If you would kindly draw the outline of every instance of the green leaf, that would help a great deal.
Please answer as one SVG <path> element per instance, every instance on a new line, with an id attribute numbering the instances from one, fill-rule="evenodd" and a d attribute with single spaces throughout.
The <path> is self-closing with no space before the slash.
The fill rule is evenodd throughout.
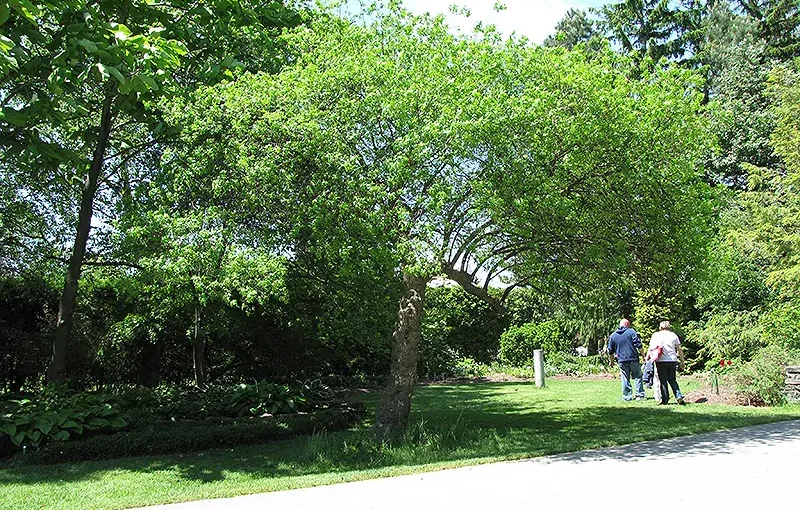
<path id="1" fill-rule="evenodd" d="M 65 441 L 70 438 L 70 434 L 68 431 L 64 430 L 60 430 L 51 436 L 54 440 L 59 441 Z"/>
<path id="2" fill-rule="evenodd" d="M 106 66 L 105 68 L 107 72 L 117 79 L 117 81 L 121 84 L 125 84 L 126 81 L 124 76 L 122 74 L 116 67 L 112 66 Z"/>
<path id="3" fill-rule="evenodd" d="M 99 428 L 105 427 L 109 425 L 109 421 L 103 418 L 95 417 L 89 419 L 86 423 L 86 425 Z"/>
<path id="4" fill-rule="evenodd" d="M 122 428 L 126 426 L 127 424 L 126 420 L 120 417 L 115 417 L 110 419 L 109 420 L 109 425 L 113 428 Z"/>
<path id="5" fill-rule="evenodd" d="M 78 43 L 81 47 L 85 48 L 88 52 L 92 53 L 96 53 L 98 50 L 97 44 L 92 41 L 85 39 L 81 39 Z"/>
<path id="6" fill-rule="evenodd" d="M 23 15 L 28 21 L 34 24 L 37 24 L 37 18 L 41 13 L 38 7 L 37 7 L 28 0 L 17 0 L 12 5 L 13 9 Z"/>
<path id="7" fill-rule="evenodd" d="M 24 113 L 19 111 L 12 108 L 7 107 L 2 109 L 3 119 L 8 123 L 16 126 L 23 127 L 27 126 L 29 118 L 29 116 Z"/>
<path id="8" fill-rule="evenodd" d="M 7 423 L 0 425 L 0 432 L 6 433 L 6 434 L 10 436 L 14 436 L 17 432 L 17 426 L 12 423 Z"/>
<path id="9" fill-rule="evenodd" d="M 110 75 L 106 68 L 102 63 L 99 63 L 95 65 L 100 74 L 103 80 L 109 79 Z"/>
<path id="10" fill-rule="evenodd" d="M 112 32 L 116 40 L 125 41 L 132 34 L 131 30 L 126 26 L 122 24 L 114 23 L 116 24 L 112 24 Z"/>
<path id="11" fill-rule="evenodd" d="M 11 436 L 11 440 L 15 445 L 20 446 L 26 435 L 25 431 L 18 431 L 15 435 Z"/>
<path id="12" fill-rule="evenodd" d="M 50 433 L 54 426 L 54 422 L 44 418 L 35 418 L 32 422 L 32 428 L 37 429 L 41 431 L 46 434 Z"/>
<path id="13" fill-rule="evenodd" d="M 10 9 L 7 0 L 2 0 L 0 3 L 0 25 L 3 25 L 9 18 L 10 13 Z"/>
<path id="14" fill-rule="evenodd" d="M 147 86 L 150 90 L 156 91 L 160 89 L 156 81 L 150 76 L 146 75 L 141 75 L 140 78 Z"/>

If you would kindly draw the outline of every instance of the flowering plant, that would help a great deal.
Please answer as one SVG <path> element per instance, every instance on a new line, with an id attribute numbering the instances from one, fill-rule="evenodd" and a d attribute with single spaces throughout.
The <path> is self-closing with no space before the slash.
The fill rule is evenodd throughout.
<path id="1" fill-rule="evenodd" d="M 719 381 L 720 377 L 723 373 L 728 371 L 733 365 L 733 361 L 729 359 L 721 359 L 718 365 L 714 366 L 711 370 L 710 375 L 711 381 L 711 385 L 717 395 L 719 395 Z"/>

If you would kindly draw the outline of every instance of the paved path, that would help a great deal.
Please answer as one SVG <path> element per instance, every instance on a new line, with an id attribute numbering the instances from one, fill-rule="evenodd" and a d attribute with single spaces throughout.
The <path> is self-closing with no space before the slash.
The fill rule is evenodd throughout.
<path id="1" fill-rule="evenodd" d="M 492 509 L 615 510 L 735 509 L 776 510 L 800 508 L 800 420 L 606 449 L 586 451 L 515 462 L 507 462 L 414 475 L 231 498 L 152 507 L 147 510 L 253 510 L 257 509 L 304 510 L 357 510 Z"/>

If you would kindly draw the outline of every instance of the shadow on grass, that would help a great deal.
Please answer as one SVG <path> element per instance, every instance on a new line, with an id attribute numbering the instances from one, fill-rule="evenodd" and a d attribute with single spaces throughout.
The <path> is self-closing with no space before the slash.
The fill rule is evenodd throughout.
<path id="1" fill-rule="evenodd" d="M 203 484 L 221 482 L 234 475 L 240 479 L 271 479 L 448 462 L 517 459 L 596 448 L 604 449 L 559 456 L 560 460 L 583 462 L 612 458 L 632 461 L 652 456 L 680 456 L 725 453 L 731 444 L 779 442 L 800 439 L 799 422 L 764 428 L 727 431 L 711 438 L 703 436 L 651 443 L 638 448 L 620 448 L 616 445 L 760 424 L 800 416 L 797 412 L 781 414 L 756 413 L 751 410 L 698 405 L 681 408 L 675 406 L 657 407 L 653 402 L 626 404 L 608 402 L 610 384 L 594 401 L 581 392 L 594 390 L 596 386 L 574 384 L 567 390 L 533 390 L 528 386 L 512 383 L 485 383 L 454 386 L 422 386 L 416 392 L 412 424 L 403 444 L 391 445 L 373 442 L 368 427 L 352 431 L 321 434 L 263 445 L 211 451 L 189 455 L 133 458 L 66 465 L 29 466 L 0 470 L 0 484 L 22 484 L 59 483 L 102 478 L 107 472 L 166 473 L 171 477 Z M 375 404 L 374 395 L 363 400 Z"/>

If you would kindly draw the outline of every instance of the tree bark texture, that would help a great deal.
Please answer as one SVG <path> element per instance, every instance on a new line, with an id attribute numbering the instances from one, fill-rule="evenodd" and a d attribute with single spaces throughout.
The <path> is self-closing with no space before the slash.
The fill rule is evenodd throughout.
<path id="1" fill-rule="evenodd" d="M 80 206 L 77 229 L 71 256 L 68 262 L 64 286 L 59 305 L 57 324 L 54 336 L 52 357 L 47 376 L 48 382 L 64 382 L 66 378 L 66 353 L 71 334 L 79 281 L 89 238 L 93 213 L 93 207 L 106 150 L 112 127 L 112 104 L 113 98 L 110 94 L 105 100 L 103 106 L 100 130 L 89 171 L 85 177 Z"/>
<path id="2" fill-rule="evenodd" d="M 195 315 L 193 337 L 193 355 L 195 379 L 196 386 L 199 386 L 207 382 L 207 376 L 205 356 L 205 345 L 201 323 L 202 317 L 202 312 L 200 306 L 196 306 L 195 311 Z"/>
<path id="3" fill-rule="evenodd" d="M 395 438 L 404 432 L 408 424 L 413 390 L 417 374 L 417 366 L 421 333 L 421 322 L 426 286 L 429 279 L 404 275 L 405 292 L 401 300 L 396 324 L 394 328 L 391 367 L 389 381 L 383 397 L 377 408 L 376 423 L 375 427 L 377 436 L 382 439 L 390 439 Z"/>

